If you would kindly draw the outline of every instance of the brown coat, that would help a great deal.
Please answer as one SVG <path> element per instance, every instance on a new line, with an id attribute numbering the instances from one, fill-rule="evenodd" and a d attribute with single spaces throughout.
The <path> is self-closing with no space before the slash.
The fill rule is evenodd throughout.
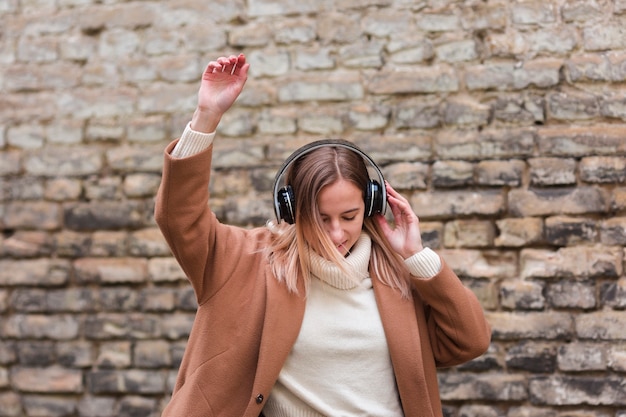
<path id="1" fill-rule="evenodd" d="M 267 228 L 244 229 L 219 223 L 207 204 L 212 148 L 191 157 L 182 159 L 170 158 L 173 142 L 166 150 L 162 183 L 157 196 L 155 218 L 174 254 L 187 275 L 195 291 L 199 306 L 171 400 L 163 413 L 163 417 L 259 416 L 290 350 L 298 335 L 305 307 L 304 288 L 300 287 L 300 295 L 291 294 L 272 274 L 262 251 L 270 238 Z M 436 367 L 457 365 L 481 355 L 489 346 L 490 330 L 480 305 L 473 293 L 464 287 L 452 270 L 444 263 L 438 276 L 425 280 L 414 279 L 413 300 L 403 299 L 397 292 L 373 277 L 374 290 L 386 336 L 402 405 L 405 415 L 415 417 L 442 416 L 437 380 Z"/>

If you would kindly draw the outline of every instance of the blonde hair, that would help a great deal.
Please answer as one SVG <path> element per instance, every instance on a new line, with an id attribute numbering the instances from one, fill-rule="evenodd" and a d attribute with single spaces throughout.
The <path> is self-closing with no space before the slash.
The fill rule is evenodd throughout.
<path id="1" fill-rule="evenodd" d="M 348 267 L 344 259 L 337 250 L 324 230 L 317 204 L 317 199 L 321 189 L 342 179 L 352 182 L 364 192 L 370 178 L 363 158 L 355 152 L 343 147 L 325 146 L 305 154 L 292 164 L 287 174 L 287 184 L 291 185 L 295 199 L 295 224 L 281 223 L 270 221 L 266 224 L 273 236 L 266 250 L 272 271 L 278 280 L 286 285 L 289 291 L 297 293 L 297 281 L 300 274 L 304 279 L 304 286 L 307 291 L 310 278 L 311 264 L 309 253 L 310 249 L 324 258 L 332 261 L 345 271 Z M 385 284 L 399 290 L 403 296 L 408 298 L 410 293 L 410 284 L 405 278 L 407 270 L 402 259 L 391 247 L 378 224 L 373 217 L 365 217 L 362 227 L 370 237 L 372 242 L 370 265 L 375 275 Z"/>

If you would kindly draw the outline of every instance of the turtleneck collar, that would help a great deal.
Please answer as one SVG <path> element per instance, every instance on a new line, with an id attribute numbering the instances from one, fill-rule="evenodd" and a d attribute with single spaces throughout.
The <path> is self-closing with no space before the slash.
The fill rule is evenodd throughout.
<path id="1" fill-rule="evenodd" d="M 365 233 L 361 233 L 360 237 L 345 258 L 346 266 L 346 272 L 333 262 L 325 259 L 314 252 L 310 250 L 311 270 L 313 276 L 333 287 L 338 289 L 347 290 L 355 288 L 361 283 L 361 281 L 369 276 L 368 269 L 371 251 L 371 238 Z"/>

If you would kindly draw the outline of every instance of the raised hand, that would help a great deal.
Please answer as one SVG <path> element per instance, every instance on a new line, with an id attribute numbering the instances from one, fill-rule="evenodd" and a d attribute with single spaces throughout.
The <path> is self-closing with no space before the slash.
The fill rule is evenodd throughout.
<path id="1" fill-rule="evenodd" d="M 387 200 L 391 209 L 394 221 L 393 227 L 388 223 L 386 218 L 382 215 L 378 215 L 376 218 L 383 232 L 394 250 L 406 259 L 423 249 L 421 234 L 419 227 L 419 219 L 412 209 L 408 200 L 391 187 L 386 181 Z"/>
<path id="2" fill-rule="evenodd" d="M 249 67 L 244 54 L 222 57 L 210 62 L 203 73 L 198 96 L 198 104 L 191 122 L 191 128 L 197 131 L 208 133 L 215 131 L 223 115 L 232 105 L 240 94 L 246 81 Z"/>

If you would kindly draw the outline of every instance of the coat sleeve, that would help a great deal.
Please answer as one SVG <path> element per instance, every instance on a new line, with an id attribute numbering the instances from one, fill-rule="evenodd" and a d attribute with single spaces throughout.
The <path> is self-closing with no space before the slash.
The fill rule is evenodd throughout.
<path id="1" fill-rule="evenodd" d="M 155 200 L 155 219 L 172 252 L 193 286 L 199 304 L 203 303 L 219 290 L 232 277 L 246 277 L 246 268 L 250 268 L 251 256 L 243 256 L 244 252 L 251 253 L 258 253 L 252 231 L 243 228 L 221 224 L 211 210 L 209 202 L 209 186 L 213 146 L 192 156 L 184 158 L 173 158 L 170 154 L 176 143 L 175 140 L 165 150 L 162 180 Z"/>
<path id="2" fill-rule="evenodd" d="M 475 358 L 481 355 L 488 349 L 491 339 L 491 330 L 479 301 L 473 292 L 464 286 L 452 269 L 442 259 L 442 267 L 439 273 L 430 279 L 412 279 L 420 298 L 425 302 L 425 312 L 430 340 L 437 366 L 446 367 L 457 365 Z"/>

